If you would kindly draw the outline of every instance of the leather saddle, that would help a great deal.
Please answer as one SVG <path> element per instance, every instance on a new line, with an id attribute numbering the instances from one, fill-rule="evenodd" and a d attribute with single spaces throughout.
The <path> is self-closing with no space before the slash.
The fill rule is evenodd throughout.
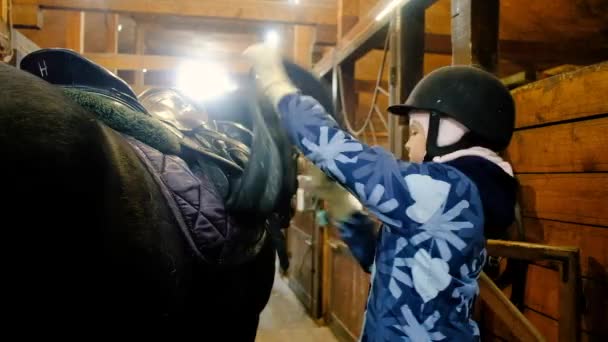
<path id="1" fill-rule="evenodd" d="M 232 211 L 251 214 L 257 217 L 264 217 L 272 213 L 284 192 L 284 170 L 291 161 L 287 160 L 278 145 L 286 141 L 281 141 L 272 133 L 267 120 L 260 110 L 257 98 L 252 95 L 245 99 L 251 123 L 251 130 L 236 122 L 209 120 L 202 106 L 184 96 L 176 89 L 159 89 L 146 91 L 138 98 L 127 83 L 104 68 L 73 51 L 66 49 L 42 49 L 27 55 L 21 62 L 20 68 L 62 88 L 76 90 L 101 96 L 108 101 L 128 108 L 132 111 L 161 123 L 164 130 L 179 141 L 179 149 L 178 156 L 186 161 L 190 166 L 197 165 L 208 171 L 225 200 L 226 207 Z"/>

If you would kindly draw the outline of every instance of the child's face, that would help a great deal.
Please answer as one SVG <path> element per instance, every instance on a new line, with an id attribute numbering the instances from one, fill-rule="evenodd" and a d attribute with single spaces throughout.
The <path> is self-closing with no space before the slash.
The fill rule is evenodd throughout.
<path id="1" fill-rule="evenodd" d="M 422 163 L 426 154 L 426 133 L 424 129 L 422 124 L 416 120 L 411 120 L 409 127 L 409 138 L 405 146 L 406 150 L 408 151 L 409 157 L 410 162 L 418 163 Z"/>

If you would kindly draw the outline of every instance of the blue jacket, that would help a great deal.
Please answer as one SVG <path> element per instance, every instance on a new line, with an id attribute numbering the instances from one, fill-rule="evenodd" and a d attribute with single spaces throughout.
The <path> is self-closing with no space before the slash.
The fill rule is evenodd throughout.
<path id="1" fill-rule="evenodd" d="M 471 309 L 478 292 L 477 280 L 486 259 L 484 232 L 484 211 L 479 190 L 474 182 L 456 167 L 446 164 L 432 163 L 414 164 L 401 161 L 382 148 L 367 146 L 343 131 L 315 99 L 297 94 L 291 94 L 280 100 L 279 109 L 283 124 L 293 142 L 305 156 L 356 196 L 368 210 L 383 222 L 377 241 L 372 242 L 368 220 L 355 216 L 345 222 L 342 228 L 343 236 L 363 266 L 373 263 L 371 267 L 372 282 L 365 315 L 362 341 L 473 341 L 479 339 L 479 329 L 471 317 Z"/>

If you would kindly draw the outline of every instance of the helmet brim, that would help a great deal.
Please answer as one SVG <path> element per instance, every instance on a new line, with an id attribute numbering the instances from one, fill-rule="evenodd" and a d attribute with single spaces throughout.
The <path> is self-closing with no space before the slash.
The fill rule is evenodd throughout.
<path id="1" fill-rule="evenodd" d="M 398 104 L 400 105 L 393 105 L 388 107 L 387 110 L 392 114 L 400 116 L 408 116 L 412 110 L 419 110 L 422 108 L 419 108 L 403 104 Z"/>

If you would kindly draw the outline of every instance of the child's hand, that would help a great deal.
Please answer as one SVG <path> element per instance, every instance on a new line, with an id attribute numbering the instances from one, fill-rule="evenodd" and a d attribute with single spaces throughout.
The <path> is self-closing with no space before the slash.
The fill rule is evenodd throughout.
<path id="1" fill-rule="evenodd" d="M 285 70 L 283 63 L 282 58 L 278 49 L 268 44 L 259 44 L 250 45 L 242 54 L 251 62 L 256 75 L 256 81 L 261 90 L 270 100 L 275 108 L 277 108 L 279 101 L 286 95 L 297 92 L 297 88 L 292 84 Z"/>

